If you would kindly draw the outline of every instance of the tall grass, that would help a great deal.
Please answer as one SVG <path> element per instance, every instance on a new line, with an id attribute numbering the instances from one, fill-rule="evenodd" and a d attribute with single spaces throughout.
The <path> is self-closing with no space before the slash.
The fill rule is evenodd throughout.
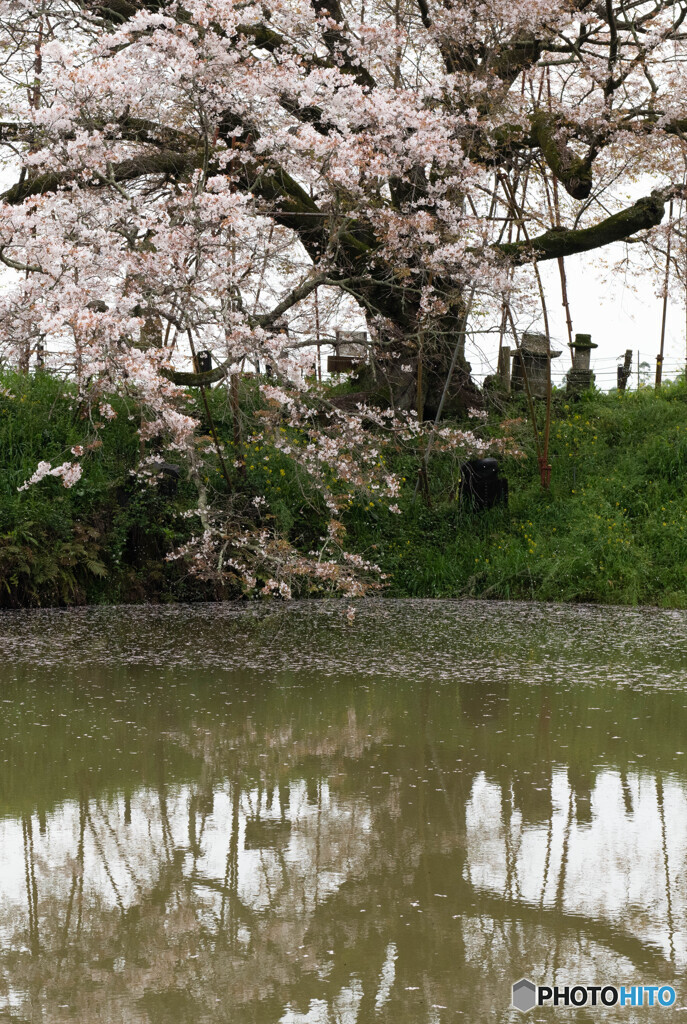
<path id="1" fill-rule="evenodd" d="M 657 395 L 649 389 L 627 394 L 590 394 L 573 403 L 557 395 L 551 437 L 552 482 L 548 492 L 541 489 L 529 423 L 516 426 L 526 459 L 502 461 L 501 470 L 510 480 L 509 507 L 470 513 L 450 498 L 451 488 L 439 459 L 431 466 L 431 505 L 405 498 L 402 522 L 388 516 L 373 527 L 359 519 L 356 524 L 358 542 L 375 551 L 391 578 L 389 594 L 408 596 L 474 596 L 494 598 L 687 606 L 687 387 L 682 382 L 664 387 Z M 495 417 L 486 429 L 498 434 L 498 421 Z"/>
<path id="2" fill-rule="evenodd" d="M 118 417 L 98 426 L 80 406 L 72 386 L 44 372 L 31 376 L 3 372 L 0 378 L 0 606 L 16 606 L 132 600 L 164 596 L 170 574 L 163 557 L 172 540 L 181 539 L 179 510 L 153 491 L 134 486 L 130 472 L 136 464 L 139 445 L 135 419 L 126 405 L 111 399 Z M 18 490 L 44 459 L 56 465 L 73 458 L 70 449 L 76 444 L 92 446 L 83 460 L 84 477 L 69 490 L 57 479 L 49 477 L 25 491 Z"/>
<path id="3" fill-rule="evenodd" d="M 383 504 L 360 497 L 344 514 L 347 547 L 379 564 L 386 574 L 388 595 L 418 597 L 475 597 L 687 606 L 687 386 L 679 382 L 655 392 L 590 394 L 573 403 L 556 393 L 551 438 L 552 481 L 550 491 L 541 490 L 531 430 L 522 401 L 515 400 L 479 428 L 485 437 L 513 433 L 526 457 L 500 461 L 510 486 L 510 505 L 478 513 L 465 510 L 456 498 L 462 452 L 435 452 L 429 466 L 430 499 L 414 496 L 420 452 L 385 450 L 390 467 L 404 477 L 399 516 L 386 511 Z M 110 397 L 118 418 L 98 426 L 90 421 L 69 385 L 45 373 L 32 376 L 0 374 L 0 606 L 155 600 L 192 600 L 234 595 L 191 580 L 182 563 L 165 561 L 165 553 L 186 540 L 194 525 L 182 514 L 198 503 L 195 488 L 184 478 L 175 497 L 166 497 L 132 478 L 140 453 L 136 410 Z M 235 451 L 230 403 L 221 388 L 209 393 L 214 421 L 231 458 L 245 460 L 246 473 L 233 482 L 248 495 L 265 494 L 274 528 L 305 552 L 325 534 L 328 515 L 322 501 L 285 455 L 249 440 L 252 413 L 259 404 L 255 383 L 246 382 L 242 396 L 243 433 L 240 451 Z M 17 490 L 43 458 L 57 464 L 70 457 L 71 446 L 92 443 L 84 462 L 84 478 L 70 490 L 51 477 L 26 491 Z M 206 462 L 207 487 L 221 491 L 222 477 L 210 454 Z"/>

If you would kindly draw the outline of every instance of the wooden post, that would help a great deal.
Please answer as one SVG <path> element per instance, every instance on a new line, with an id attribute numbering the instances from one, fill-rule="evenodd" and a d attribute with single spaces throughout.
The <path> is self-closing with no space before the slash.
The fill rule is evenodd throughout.
<path id="1" fill-rule="evenodd" d="M 668 291 L 670 263 L 671 249 L 671 235 L 673 211 L 673 201 L 671 198 L 669 208 L 669 228 L 667 240 L 666 257 L 666 265 L 664 283 L 664 289 L 660 343 L 660 350 L 657 358 L 655 382 L 655 388 L 660 387 L 662 382 L 662 369 L 664 358 L 664 348 L 666 324 L 667 313 Z"/>
<path id="2" fill-rule="evenodd" d="M 223 456 L 211 411 L 207 398 L 205 385 L 201 384 L 200 389 L 202 399 L 211 433 L 215 444 L 216 453 L 220 464 L 221 470 L 229 491 L 232 491 L 231 483 Z M 198 357 L 193 340 L 191 329 L 187 327 L 187 332 L 194 368 L 198 365 Z"/>
<path id="3" fill-rule="evenodd" d="M 314 295 L 316 334 L 316 380 L 321 383 L 322 379 L 321 341 L 320 322 L 319 311 L 318 290 L 316 287 Z"/>
<path id="4" fill-rule="evenodd" d="M 241 444 L 242 440 L 240 418 L 239 392 L 238 383 L 240 374 L 232 373 L 230 383 L 231 406 L 232 414 L 233 438 L 236 460 L 239 464 L 238 469 L 240 475 L 245 477 L 246 473 L 246 464 L 241 451 Z"/>
<path id="5" fill-rule="evenodd" d="M 624 358 L 624 364 L 617 367 L 617 386 L 619 391 L 625 391 L 631 374 L 632 350 L 626 350 Z"/>
<path id="6" fill-rule="evenodd" d="M 417 372 L 416 408 L 417 412 L 418 424 L 422 423 L 424 419 L 424 407 L 423 384 L 423 371 L 422 348 L 418 353 Z"/>
<path id="7" fill-rule="evenodd" d="M 511 348 L 508 346 L 501 346 L 498 358 L 498 368 L 497 372 L 501 387 L 503 391 L 510 393 L 510 376 Z"/>

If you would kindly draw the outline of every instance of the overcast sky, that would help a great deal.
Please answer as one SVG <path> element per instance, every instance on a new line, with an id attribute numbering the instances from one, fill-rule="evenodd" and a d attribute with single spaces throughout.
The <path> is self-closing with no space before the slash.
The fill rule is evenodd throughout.
<path id="1" fill-rule="evenodd" d="M 573 332 L 588 333 L 599 347 L 592 352 L 592 367 L 595 371 L 597 386 L 605 391 L 616 385 L 616 368 L 628 348 L 633 349 L 632 388 L 637 384 L 637 351 L 641 360 L 650 363 L 650 378 L 653 383 L 661 330 L 662 300 L 656 293 L 660 283 L 650 275 L 620 274 L 609 271 L 607 266 L 624 258 L 625 244 L 618 243 L 604 249 L 602 255 L 583 254 L 566 258 L 565 263 Z M 682 282 L 675 280 L 669 291 L 663 379 L 671 379 L 684 368 L 686 360 L 685 317 L 685 296 Z M 553 347 L 562 350 L 562 354 L 553 364 L 554 382 L 558 382 L 570 365 L 565 314 L 561 302 L 560 279 L 556 262 L 539 265 L 545 288 Z M 477 379 L 494 370 L 499 338 L 491 336 L 474 338 L 467 346 L 468 356 Z M 489 359 L 482 358 L 482 351 Z"/>

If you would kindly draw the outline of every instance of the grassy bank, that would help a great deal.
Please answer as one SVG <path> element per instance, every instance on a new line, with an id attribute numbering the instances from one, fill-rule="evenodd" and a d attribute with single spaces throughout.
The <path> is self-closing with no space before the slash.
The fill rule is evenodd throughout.
<path id="1" fill-rule="evenodd" d="M 509 507 L 476 514 L 463 510 L 456 498 L 460 459 L 456 453 L 436 453 L 430 464 L 428 496 L 413 499 L 418 461 L 409 451 L 389 456 L 405 479 L 398 516 L 369 501 L 354 502 L 344 517 L 347 548 L 378 563 L 387 575 L 389 596 L 505 598 L 687 606 L 687 388 L 681 382 L 654 392 L 586 396 L 574 403 L 555 394 L 551 442 L 552 482 L 548 493 L 540 488 L 530 422 L 518 401 L 494 411 L 479 431 L 486 437 L 512 432 L 526 457 L 501 460 L 501 471 L 510 481 Z M 194 600 L 239 596 L 239 590 L 218 589 L 191 576 L 183 561 L 165 561 L 165 555 L 188 539 L 194 524 L 182 515 L 197 504 L 197 490 L 183 475 L 175 495 L 166 495 L 131 475 L 141 454 L 136 410 L 112 402 L 118 416 L 99 425 L 88 422 L 68 386 L 50 376 L 24 377 L 5 375 L 0 381 L 0 606 Z M 284 456 L 242 442 L 247 474 L 235 482 L 247 502 L 254 494 L 267 496 L 272 526 L 304 552 L 326 528 L 326 513 Z M 51 477 L 25 491 L 18 490 L 43 458 L 59 465 L 86 436 L 90 441 L 82 479 L 70 490 Z M 219 435 L 230 450 L 234 438 L 230 404 L 221 388 L 210 395 Z M 208 484 L 222 490 L 221 474 L 211 469 Z"/>
<path id="2" fill-rule="evenodd" d="M 658 396 L 651 390 L 627 394 L 589 395 L 572 404 L 562 395 L 556 396 L 551 436 L 552 477 L 550 491 L 541 490 L 529 424 L 523 423 L 518 430 L 526 459 L 501 465 L 510 485 L 509 507 L 471 515 L 439 498 L 429 507 L 414 508 L 393 538 L 378 537 L 388 554 L 388 566 L 394 577 L 389 593 L 406 596 L 476 596 L 492 598 L 687 606 L 687 390 L 682 383 L 664 388 Z"/>

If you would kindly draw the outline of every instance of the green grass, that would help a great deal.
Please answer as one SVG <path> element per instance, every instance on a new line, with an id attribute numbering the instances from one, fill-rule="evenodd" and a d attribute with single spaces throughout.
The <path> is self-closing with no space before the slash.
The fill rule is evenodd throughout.
<path id="1" fill-rule="evenodd" d="M 687 606 L 687 390 L 683 383 L 665 387 L 658 396 L 650 390 L 627 394 L 591 394 L 574 403 L 556 395 L 549 456 L 553 467 L 550 491 L 541 490 L 531 427 L 526 422 L 515 427 L 527 458 L 501 460 L 501 472 L 509 478 L 510 506 L 473 514 L 449 499 L 451 488 L 440 459 L 431 468 L 430 505 L 405 495 L 402 520 L 388 515 L 374 525 L 359 519 L 353 528 L 358 543 L 374 553 L 392 579 L 387 593 L 396 596 L 437 597 L 471 596 L 493 598 Z M 486 430 L 499 433 L 496 419 Z"/>
<path id="2" fill-rule="evenodd" d="M 188 528 L 178 513 L 193 500 L 190 487 L 177 503 L 166 502 L 157 491 L 135 484 L 129 472 L 137 463 L 139 447 L 134 410 L 110 398 L 118 417 L 99 426 L 84 416 L 72 387 L 47 374 L 25 376 L 4 372 L 0 377 L 0 607 L 121 601 L 174 598 L 174 570 L 163 558 L 172 543 L 184 541 Z M 56 478 L 47 478 L 22 493 L 18 489 L 44 459 L 54 466 L 71 459 L 72 445 L 93 445 L 83 460 L 84 477 L 69 490 Z"/>
<path id="3" fill-rule="evenodd" d="M 456 497 L 462 452 L 433 453 L 429 468 L 430 498 L 414 497 L 420 451 L 383 449 L 389 467 L 404 477 L 400 517 L 362 496 L 345 512 L 346 546 L 380 565 L 387 576 L 386 594 L 399 597 L 473 597 L 687 606 L 687 388 L 681 381 L 658 392 L 590 394 L 573 403 L 555 394 L 550 456 L 553 468 L 550 491 L 540 487 L 532 431 L 521 400 L 477 428 L 484 438 L 513 434 L 525 457 L 501 459 L 501 472 L 510 482 L 509 506 L 475 514 L 462 508 Z M 175 497 L 166 497 L 131 477 L 140 453 L 136 409 L 110 398 L 118 417 L 97 427 L 86 417 L 69 385 L 46 374 L 28 377 L 5 373 L 0 380 L 0 606 L 156 600 L 173 601 L 238 596 L 190 578 L 183 563 L 165 561 L 165 554 L 188 539 L 194 524 L 182 515 L 198 502 L 194 486 L 184 478 Z M 242 383 L 242 450 L 233 451 L 233 422 L 225 389 L 210 392 L 213 418 L 230 455 L 246 459 L 245 477 L 233 470 L 232 486 L 246 504 L 258 493 L 267 496 L 270 525 L 302 551 L 308 551 L 326 531 L 328 513 L 322 500 L 288 457 L 261 442 L 248 443 L 248 433 L 259 425 L 256 381 Z M 45 458 L 55 465 L 69 458 L 72 444 L 93 444 L 83 461 L 84 476 L 72 490 L 50 478 L 22 493 L 16 490 Z M 225 484 L 212 455 L 206 460 L 208 490 L 221 500 Z M 202 421 L 205 414 L 190 402 Z"/>

